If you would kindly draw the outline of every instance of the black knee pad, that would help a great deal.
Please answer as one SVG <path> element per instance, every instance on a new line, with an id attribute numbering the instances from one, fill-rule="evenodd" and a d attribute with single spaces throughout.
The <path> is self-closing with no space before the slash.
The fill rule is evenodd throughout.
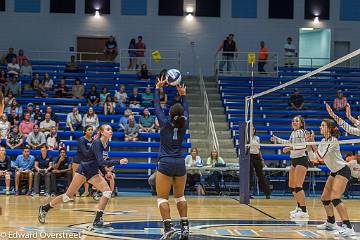
<path id="1" fill-rule="evenodd" d="M 295 190 L 295 188 L 289 187 L 289 188 L 291 191 L 292 192 L 296 191 Z"/>
<path id="2" fill-rule="evenodd" d="M 335 199 L 331 200 L 332 203 L 334 207 L 335 207 L 341 203 L 342 202 L 341 199 Z"/>
<path id="3" fill-rule="evenodd" d="M 296 187 L 295 190 L 296 194 L 297 193 L 303 190 L 303 188 L 301 187 Z"/>
<path id="4" fill-rule="evenodd" d="M 332 200 L 321 200 L 324 206 L 326 206 L 330 205 L 331 201 Z"/>

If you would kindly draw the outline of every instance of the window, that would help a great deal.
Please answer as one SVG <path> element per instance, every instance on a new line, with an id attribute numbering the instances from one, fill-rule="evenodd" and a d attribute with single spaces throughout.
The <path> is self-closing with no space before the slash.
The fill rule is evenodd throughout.
<path id="1" fill-rule="evenodd" d="M 205 17 L 220 17 L 220 13 L 221 5 L 220 0 L 196 0 L 196 10 L 195 14 L 196 16 Z"/>
<path id="2" fill-rule="evenodd" d="M 294 1 L 292 0 L 269 0 L 269 18 L 282 19 L 293 19 L 294 11 Z"/>
<path id="3" fill-rule="evenodd" d="M 184 14 L 184 9 L 183 0 L 159 0 L 159 11 L 158 15 L 161 16 L 183 16 Z"/>
<path id="4" fill-rule="evenodd" d="M 50 12 L 53 13 L 75 13 L 75 0 L 65 0 L 67 1 L 61 0 L 51 0 L 50 3 Z"/>
<path id="5" fill-rule="evenodd" d="M 110 14 L 110 0 L 85 0 L 85 13 L 88 14 L 94 14 L 97 9 L 100 13 L 101 14 Z"/>

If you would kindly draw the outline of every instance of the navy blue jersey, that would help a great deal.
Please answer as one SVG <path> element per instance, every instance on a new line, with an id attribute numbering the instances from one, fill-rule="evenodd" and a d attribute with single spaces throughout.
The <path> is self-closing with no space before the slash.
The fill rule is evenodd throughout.
<path id="1" fill-rule="evenodd" d="M 84 136 L 82 136 L 78 141 L 77 149 L 77 153 L 75 157 L 75 161 L 76 163 L 80 163 L 88 158 L 89 151 L 92 143 L 92 139 L 90 140 L 89 140 Z"/>
<path id="2" fill-rule="evenodd" d="M 59 165 L 57 169 L 58 170 L 63 170 L 68 169 L 70 164 L 72 163 L 70 158 L 67 156 Z M 59 161 L 61 157 L 60 156 L 55 158 L 53 163 L 54 165 L 55 166 Z"/>
<path id="3" fill-rule="evenodd" d="M 159 89 L 155 89 L 155 94 L 154 103 L 157 117 L 159 122 L 160 128 L 160 150 L 159 148 L 160 153 L 159 158 L 167 157 L 178 158 L 182 158 L 182 153 L 181 151 L 182 147 L 182 143 L 184 139 L 185 134 L 189 124 L 189 115 L 188 104 L 185 96 L 181 96 L 181 102 L 184 109 L 184 116 L 186 121 L 185 128 L 181 129 L 175 128 L 171 120 L 170 116 L 166 116 L 161 107 L 160 102 L 160 96 Z"/>
<path id="4" fill-rule="evenodd" d="M 0 171 L 10 171 L 11 169 L 11 161 L 9 156 L 5 156 L 4 160 L 2 162 L 0 159 Z"/>
<path id="5" fill-rule="evenodd" d="M 38 162 L 38 167 L 41 169 L 47 169 L 49 166 L 50 162 L 53 162 L 53 158 L 48 155 L 47 154 L 45 158 L 43 158 L 41 154 L 35 158 L 35 162 Z"/>

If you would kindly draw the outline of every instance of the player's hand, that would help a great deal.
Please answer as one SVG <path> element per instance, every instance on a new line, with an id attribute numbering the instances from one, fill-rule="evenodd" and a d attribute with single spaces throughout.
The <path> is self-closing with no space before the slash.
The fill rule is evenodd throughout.
<path id="1" fill-rule="evenodd" d="M 346 117 L 349 118 L 351 117 L 351 109 L 350 104 L 346 104 L 346 108 L 345 106 L 346 112 Z"/>
<path id="2" fill-rule="evenodd" d="M 159 78 L 158 76 L 156 84 L 156 89 L 162 88 L 162 87 L 167 85 L 168 83 L 167 79 L 164 77 Z"/>
<path id="3" fill-rule="evenodd" d="M 307 142 L 311 142 L 315 141 L 314 138 L 315 140 L 315 135 L 314 131 L 308 132 L 308 130 L 305 134 L 305 141 Z"/>
<path id="4" fill-rule="evenodd" d="M 277 137 L 274 135 L 272 135 L 272 137 L 270 139 L 271 142 L 276 143 L 277 143 Z"/>
<path id="5" fill-rule="evenodd" d="M 182 85 L 178 84 L 179 85 L 176 85 L 177 90 L 180 96 L 185 96 L 186 94 L 186 87 L 183 83 Z"/>
<path id="6" fill-rule="evenodd" d="M 127 164 L 128 163 L 128 159 L 126 158 L 124 158 L 120 160 L 120 164 Z"/>
<path id="7" fill-rule="evenodd" d="M 111 172 L 107 172 L 105 176 L 105 177 L 107 180 L 111 180 L 112 178 L 113 177 Z"/>
<path id="8" fill-rule="evenodd" d="M 331 107 L 328 103 L 325 103 L 326 109 L 328 113 L 334 120 L 338 121 L 339 119 L 339 118 L 333 111 Z"/>
<path id="9" fill-rule="evenodd" d="M 292 147 L 286 147 L 282 149 L 283 153 L 287 153 L 290 152 L 291 148 Z"/>

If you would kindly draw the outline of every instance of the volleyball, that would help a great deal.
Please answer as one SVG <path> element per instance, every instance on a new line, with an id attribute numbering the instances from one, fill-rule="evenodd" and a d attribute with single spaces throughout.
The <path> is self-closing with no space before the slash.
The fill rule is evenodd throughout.
<path id="1" fill-rule="evenodd" d="M 181 79 L 182 79 L 180 71 L 176 69 L 171 69 L 169 70 L 168 70 L 166 74 L 166 78 L 169 84 L 169 85 L 174 86 L 175 86 L 181 83 Z"/>

